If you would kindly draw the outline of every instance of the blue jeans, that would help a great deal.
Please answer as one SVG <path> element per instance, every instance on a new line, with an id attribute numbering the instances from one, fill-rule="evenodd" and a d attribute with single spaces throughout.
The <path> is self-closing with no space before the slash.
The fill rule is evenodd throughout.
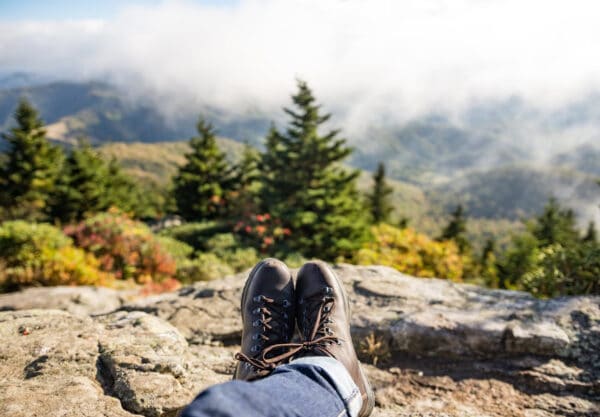
<path id="1" fill-rule="evenodd" d="M 362 405 L 361 394 L 344 366 L 332 357 L 314 356 L 297 359 L 288 364 L 277 367 L 268 377 L 253 382 L 233 381 L 213 386 L 202 392 L 182 412 L 181 417 L 356 417 Z"/>

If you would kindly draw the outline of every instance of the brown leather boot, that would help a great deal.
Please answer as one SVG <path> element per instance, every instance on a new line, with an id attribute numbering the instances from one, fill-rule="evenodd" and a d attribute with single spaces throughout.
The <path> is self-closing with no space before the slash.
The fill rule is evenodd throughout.
<path id="1" fill-rule="evenodd" d="M 267 258 L 257 264 L 251 271 L 243 289 L 241 301 L 241 311 L 243 326 L 241 346 L 241 351 L 235 356 L 238 361 L 233 379 L 252 380 L 267 376 L 280 362 L 266 362 L 262 360 L 262 352 L 268 347 L 289 342 L 293 336 L 295 313 L 295 298 L 293 280 L 290 272 L 285 264 L 277 259 Z M 273 350 L 278 354 L 282 353 L 278 347 Z"/>
<path id="2" fill-rule="evenodd" d="M 306 353 L 299 352 L 302 356 L 311 355 L 325 355 L 335 358 L 344 365 L 361 392 L 363 403 L 358 417 L 365 417 L 371 414 L 374 404 L 374 394 L 358 360 L 351 338 L 350 327 L 350 315 L 348 298 L 341 282 L 327 264 L 321 261 L 312 261 L 305 264 L 298 273 L 296 285 L 296 315 L 298 327 L 303 339 L 303 349 Z"/>

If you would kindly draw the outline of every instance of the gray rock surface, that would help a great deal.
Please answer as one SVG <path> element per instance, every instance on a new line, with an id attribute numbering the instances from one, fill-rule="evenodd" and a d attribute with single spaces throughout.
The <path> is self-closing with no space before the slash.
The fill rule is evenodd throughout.
<path id="1" fill-rule="evenodd" d="M 377 367 L 367 364 L 367 371 L 376 389 L 377 407 L 373 416 L 600 416 L 600 297 L 576 297 L 542 300 L 517 292 L 492 290 L 440 280 L 412 278 L 385 267 L 358 267 L 342 265 L 335 268 L 345 284 L 351 300 L 354 341 L 365 362 L 377 362 Z M 209 282 L 201 282 L 175 292 L 144 298 L 112 290 L 81 287 L 36 288 L 0 297 L 0 370 L 0 416 L 132 416 L 173 416 L 204 387 L 230 379 L 241 332 L 239 301 L 245 275 Z"/>
<path id="2" fill-rule="evenodd" d="M 18 292 L 0 294 L 0 311 L 5 311 L 31 309 L 55 309 L 64 310 L 77 315 L 86 315 L 107 313 L 116 309 L 129 300 L 136 297 L 137 291 L 132 290 L 126 291 L 117 291 L 109 288 L 97 287 L 81 287 L 60 286 L 56 287 L 34 287 Z"/>

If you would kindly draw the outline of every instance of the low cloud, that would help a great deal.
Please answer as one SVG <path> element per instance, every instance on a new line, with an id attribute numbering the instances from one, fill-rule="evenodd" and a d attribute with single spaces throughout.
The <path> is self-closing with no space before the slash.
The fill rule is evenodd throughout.
<path id="1" fill-rule="evenodd" d="M 475 100 L 517 95 L 538 106 L 558 106 L 600 86 L 600 56 L 597 51 L 600 28 L 596 21 L 600 6 L 594 1 L 573 0 L 567 4 L 563 1 L 475 0 L 417 0 L 413 1 L 377 0 L 242 0 L 225 6 L 213 6 L 181 1 L 166 1 L 157 5 L 124 7 L 111 20 L 0 22 L 0 59 L 2 70 L 25 70 L 63 78 L 106 79 L 119 83 L 135 99 L 151 100 L 161 104 L 167 113 L 194 112 L 193 105 L 206 104 L 238 112 L 257 111 L 272 113 L 287 102 L 297 76 L 308 80 L 326 107 L 342 114 L 358 128 L 367 123 L 383 120 L 403 120 L 432 110 L 457 111 Z"/>

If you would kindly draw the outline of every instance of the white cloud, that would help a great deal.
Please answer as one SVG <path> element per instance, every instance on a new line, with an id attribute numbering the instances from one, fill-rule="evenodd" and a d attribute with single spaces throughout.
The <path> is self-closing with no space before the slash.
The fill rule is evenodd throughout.
<path id="1" fill-rule="evenodd" d="M 125 85 L 132 96 L 160 101 L 173 114 L 190 104 L 203 103 L 241 111 L 251 108 L 270 112 L 287 103 L 296 76 L 308 80 L 327 107 L 345 112 L 348 119 L 362 122 L 379 118 L 404 118 L 437 108 L 454 110 L 474 99 L 519 95 L 539 105 L 554 106 L 600 86 L 600 55 L 598 51 L 600 4 L 592 0 L 547 1 L 529 0 L 241 0 L 238 4 L 224 7 L 204 6 L 182 1 L 167 1 L 155 6 L 124 7 L 111 21 L 38 21 L 0 24 L 0 68 L 5 69 L 22 69 L 67 77 L 91 78 L 108 77 Z"/>

